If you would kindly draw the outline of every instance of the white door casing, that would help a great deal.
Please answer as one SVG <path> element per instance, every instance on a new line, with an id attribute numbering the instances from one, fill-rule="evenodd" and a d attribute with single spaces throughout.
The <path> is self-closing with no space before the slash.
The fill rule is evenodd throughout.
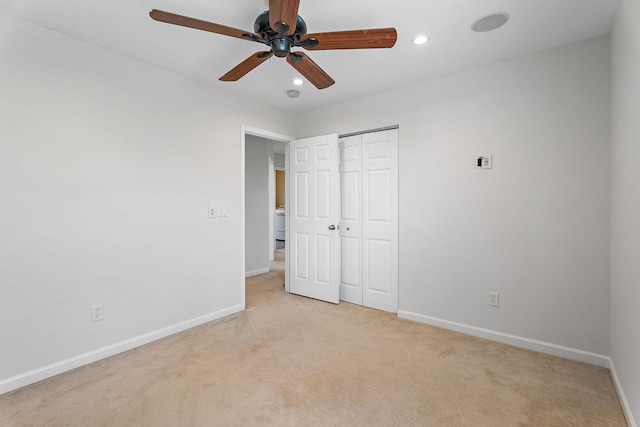
<path id="1" fill-rule="evenodd" d="M 341 177 L 341 216 L 340 231 L 342 251 L 340 297 L 345 301 L 395 313 L 398 309 L 398 133 L 396 129 L 365 134 L 341 139 L 340 145 L 341 161 L 340 165 Z"/>
<path id="2" fill-rule="evenodd" d="M 300 295 L 339 304 L 340 252 L 339 233 L 337 229 L 340 212 L 338 156 L 338 137 L 334 134 L 324 136 L 295 140 L 289 144 L 290 196 L 288 201 L 290 236 L 287 244 L 290 248 L 289 276 L 290 292 Z"/>

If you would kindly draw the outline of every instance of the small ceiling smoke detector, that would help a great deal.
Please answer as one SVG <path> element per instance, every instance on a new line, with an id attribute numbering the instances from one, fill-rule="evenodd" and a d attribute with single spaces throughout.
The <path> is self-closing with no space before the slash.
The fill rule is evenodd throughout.
<path id="1" fill-rule="evenodd" d="M 286 93 L 289 98 L 298 98 L 300 94 L 300 91 L 296 90 L 288 90 L 287 93 Z"/>
<path id="2" fill-rule="evenodd" d="M 481 18 L 477 20 L 472 24 L 471 29 L 476 32 L 486 32 L 494 30 L 504 25 L 508 21 L 510 17 L 507 13 L 496 13 Z"/>

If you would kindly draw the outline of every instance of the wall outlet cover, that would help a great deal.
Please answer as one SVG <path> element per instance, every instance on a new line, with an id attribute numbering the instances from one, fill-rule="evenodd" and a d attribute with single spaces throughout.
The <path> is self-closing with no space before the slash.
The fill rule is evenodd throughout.
<path id="1" fill-rule="evenodd" d="M 95 305 L 91 306 L 91 320 L 92 322 L 99 321 L 104 319 L 104 308 L 103 304 L 97 304 L 99 305 Z"/>
<path id="2" fill-rule="evenodd" d="M 499 293 L 497 292 L 491 292 L 490 290 L 489 295 L 489 304 L 490 306 L 499 307 L 500 303 Z"/>

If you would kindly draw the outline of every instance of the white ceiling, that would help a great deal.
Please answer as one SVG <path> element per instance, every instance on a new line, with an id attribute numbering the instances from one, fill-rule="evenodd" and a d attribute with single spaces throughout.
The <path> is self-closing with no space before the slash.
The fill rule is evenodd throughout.
<path id="1" fill-rule="evenodd" d="M 263 50 L 264 46 L 239 39 L 153 21 L 147 13 L 154 8 L 251 31 L 256 17 L 267 8 L 268 0 L 236 0 L 222 2 L 195 0 L 0 0 L 0 12 L 173 71 L 230 91 L 291 111 L 304 111 L 430 79 L 486 64 L 606 34 L 610 31 L 619 0 L 323 0 L 301 0 L 299 13 L 306 21 L 309 33 L 387 27 L 396 27 L 399 39 L 392 49 L 323 51 L 306 51 L 337 83 L 331 87 L 320 91 L 306 81 L 302 88 L 293 87 L 292 81 L 299 74 L 282 59 L 273 57 L 237 82 L 219 82 L 218 78 L 253 53 Z M 497 12 L 507 12 L 512 19 L 504 26 L 489 33 L 475 33 L 470 30 L 471 24 L 480 17 Z M 413 45 L 412 40 L 418 34 L 426 34 L 430 41 L 422 46 Z M 302 92 L 298 99 L 286 98 L 286 91 L 295 88 Z"/>

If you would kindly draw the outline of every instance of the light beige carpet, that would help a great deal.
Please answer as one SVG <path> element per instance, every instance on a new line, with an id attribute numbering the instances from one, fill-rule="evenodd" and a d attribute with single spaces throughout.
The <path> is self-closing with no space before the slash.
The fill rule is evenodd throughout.
<path id="1" fill-rule="evenodd" d="M 337 306 L 283 293 L 282 269 L 247 280 L 247 311 L 213 322 L 56 377 L 0 397 L 0 426 L 347 426 L 625 426 L 625 422 L 608 370 L 520 349 L 400 319 L 393 315 L 344 303 Z"/>

